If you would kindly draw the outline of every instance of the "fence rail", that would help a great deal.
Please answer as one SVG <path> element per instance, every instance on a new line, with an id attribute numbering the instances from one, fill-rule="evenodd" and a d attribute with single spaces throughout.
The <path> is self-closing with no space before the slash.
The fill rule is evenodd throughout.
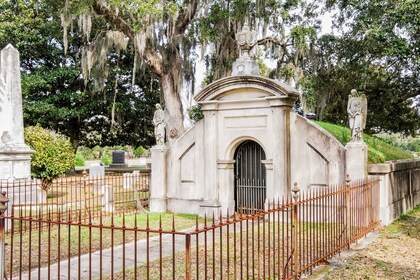
<path id="1" fill-rule="evenodd" d="M 373 179 L 365 181 L 349 182 L 345 185 L 304 191 L 294 188 L 293 197 L 285 198 L 267 202 L 267 210 L 246 214 L 223 213 L 212 217 L 207 217 L 201 220 L 196 216 L 194 228 L 180 230 L 174 217 L 168 222 L 157 221 L 157 226 L 152 227 L 152 222 L 147 214 L 124 215 L 118 220 L 113 216 L 106 218 L 100 216 L 98 220 L 90 218 L 87 224 L 81 218 L 83 209 L 78 211 L 80 219 L 71 221 L 59 212 L 57 219 L 47 219 L 34 216 L 5 216 L 4 220 L 12 222 L 13 228 L 11 232 L 2 237 L 6 239 L 5 260 L 5 275 L 10 279 L 168 279 L 292 279 L 311 272 L 316 265 L 348 247 L 353 242 L 371 231 L 378 223 L 379 179 Z M 29 228 L 27 232 L 20 230 L 24 227 Z"/>
<path id="2" fill-rule="evenodd" d="M 133 212 L 143 207 L 147 207 L 149 203 L 150 172 L 135 172 L 116 175 L 108 175 L 100 177 L 88 176 L 85 172 L 83 176 L 73 177 L 63 177 L 53 180 L 47 191 L 43 190 L 40 180 L 20 180 L 12 182 L 4 181 L 0 181 L 0 192 L 5 192 L 9 200 L 8 210 L 8 214 L 15 216 L 28 217 L 35 216 L 44 220 L 51 219 L 57 219 L 58 214 L 71 220 L 77 220 L 80 214 L 84 222 L 89 218 L 94 219 L 101 216 L 119 213 L 128 213 Z"/>

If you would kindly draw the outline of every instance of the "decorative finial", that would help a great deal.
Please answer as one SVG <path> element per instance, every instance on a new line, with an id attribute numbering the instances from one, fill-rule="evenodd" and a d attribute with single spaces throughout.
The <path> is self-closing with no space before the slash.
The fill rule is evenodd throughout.
<path id="1" fill-rule="evenodd" d="M 258 63 L 255 58 L 250 55 L 250 51 L 257 43 L 257 32 L 249 29 L 248 20 L 245 20 L 244 24 L 241 31 L 240 31 L 235 34 L 235 38 L 239 46 L 240 51 L 239 58 L 234 62 L 232 71 L 234 75 L 259 75 L 260 73 Z"/>

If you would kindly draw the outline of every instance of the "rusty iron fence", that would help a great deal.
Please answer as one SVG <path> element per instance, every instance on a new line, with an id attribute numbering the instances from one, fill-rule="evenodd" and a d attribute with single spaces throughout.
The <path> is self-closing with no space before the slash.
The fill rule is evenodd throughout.
<path id="1" fill-rule="evenodd" d="M 137 172 L 103 176 L 99 177 L 89 176 L 84 171 L 83 176 L 61 177 L 54 180 L 46 191 L 42 189 L 42 185 L 40 180 L 20 180 L 12 182 L 6 181 L 0 181 L 0 192 L 5 192 L 9 200 L 8 214 L 15 216 L 26 217 L 36 216 L 45 220 L 49 218 L 55 220 L 60 213 L 62 219 L 65 217 L 70 220 L 77 220 L 80 214 L 84 222 L 89 218 L 93 219 L 113 213 L 126 213 L 133 212 L 143 207 L 147 207 L 149 202 L 149 196 L 150 174 L 149 170 L 141 172 Z M 10 226 L 6 224 L 6 228 L 10 228 Z"/>
<path id="2" fill-rule="evenodd" d="M 115 216 L 91 218 L 86 223 L 82 219 L 83 208 L 78 211 L 79 219 L 71 220 L 59 211 L 53 220 L 50 212 L 46 216 L 29 216 L 7 215 L 0 219 L 0 228 L 5 220 L 12 223 L 12 230 L 4 235 L 4 225 L 0 230 L 2 241 L 7 243 L 5 249 L 0 254 L 6 279 L 194 279 L 292 279 L 311 273 L 313 268 L 330 257 L 349 247 L 351 243 L 372 231 L 379 222 L 379 179 L 369 179 L 326 188 L 311 189 L 300 192 L 296 185 L 289 197 L 266 202 L 266 210 L 247 214 L 225 213 L 203 218 L 194 217 L 195 227 L 184 229 L 179 228 L 175 218 L 168 222 L 158 221 L 154 227 L 147 214 L 122 215 L 118 220 Z"/>

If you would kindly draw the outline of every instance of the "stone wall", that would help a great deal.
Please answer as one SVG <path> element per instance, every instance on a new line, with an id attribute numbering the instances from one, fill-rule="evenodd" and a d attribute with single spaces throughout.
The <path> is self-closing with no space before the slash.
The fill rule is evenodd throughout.
<path id="1" fill-rule="evenodd" d="M 400 216 L 413 208 L 420 203 L 420 159 L 414 159 L 412 160 L 406 160 L 392 161 L 381 164 L 372 164 L 368 166 L 368 171 L 370 176 L 378 176 L 381 178 L 380 189 L 380 205 L 381 221 L 383 225 L 387 225 Z"/>
<path id="2" fill-rule="evenodd" d="M 326 187 L 330 185 L 340 184 L 345 181 L 345 158 L 346 154 L 345 147 L 332 135 L 327 131 L 315 123 L 296 114 L 291 113 L 291 153 L 292 163 L 291 161 L 292 182 L 297 182 L 301 189 L 322 187 Z"/>

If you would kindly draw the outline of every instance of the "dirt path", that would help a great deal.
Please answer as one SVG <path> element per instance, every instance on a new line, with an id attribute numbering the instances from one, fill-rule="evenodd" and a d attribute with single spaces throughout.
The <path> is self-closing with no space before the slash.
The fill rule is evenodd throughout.
<path id="1" fill-rule="evenodd" d="M 355 279 L 412 279 L 420 280 L 420 204 L 414 210 L 403 216 L 388 227 L 379 229 L 380 236 L 375 240 L 365 249 L 358 252 L 348 259 L 342 259 L 340 265 L 321 279 L 344 279 L 348 280 Z"/>

